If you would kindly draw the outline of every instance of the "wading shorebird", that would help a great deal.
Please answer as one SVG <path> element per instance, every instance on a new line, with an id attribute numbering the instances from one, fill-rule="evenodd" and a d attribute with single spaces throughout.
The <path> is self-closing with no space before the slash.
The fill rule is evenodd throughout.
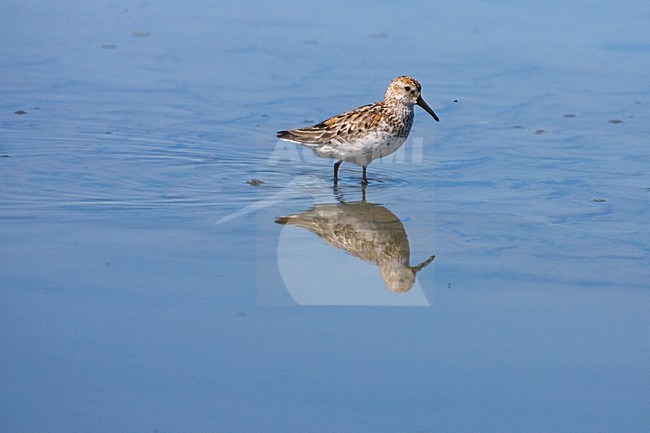
<path id="1" fill-rule="evenodd" d="M 336 159 L 334 166 L 334 182 L 338 182 L 338 170 L 342 162 L 351 162 L 362 167 L 362 184 L 367 185 L 366 169 L 373 160 L 393 153 L 405 142 L 411 129 L 414 115 L 413 107 L 418 104 L 438 122 L 438 117 L 421 96 L 421 85 L 416 79 L 406 76 L 401 76 L 391 80 L 386 90 L 383 101 L 363 106 L 328 119 L 309 127 L 279 131 L 276 136 L 283 140 L 294 142 L 310 148 L 319 156 Z"/>

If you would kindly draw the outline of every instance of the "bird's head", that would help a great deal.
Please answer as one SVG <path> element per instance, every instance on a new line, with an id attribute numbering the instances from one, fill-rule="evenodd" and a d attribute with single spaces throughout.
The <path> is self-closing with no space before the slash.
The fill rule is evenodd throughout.
<path id="1" fill-rule="evenodd" d="M 386 90 L 385 97 L 385 101 L 396 101 L 400 103 L 412 106 L 413 105 L 418 105 L 426 111 L 437 121 L 439 121 L 439 119 L 432 109 L 428 105 L 421 96 L 421 86 L 419 82 L 412 77 L 404 76 L 400 76 L 392 79 Z"/>

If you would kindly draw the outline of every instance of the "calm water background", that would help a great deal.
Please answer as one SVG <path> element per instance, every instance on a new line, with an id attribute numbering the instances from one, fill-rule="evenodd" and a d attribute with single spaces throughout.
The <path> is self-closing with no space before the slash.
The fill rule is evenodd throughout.
<path id="1" fill-rule="evenodd" d="M 650 430 L 650 205 L 650 26 L 650 6 L 642 2 L 435 2 L 354 4 L 301 2 L 17 1 L 4 1 L 0 28 L 0 432 L 495 432 L 644 432 Z M 361 200 L 360 169 L 344 163 L 340 191 L 331 191 L 331 163 L 275 141 L 275 130 L 301 126 L 382 97 L 387 81 L 405 73 L 420 80 L 425 98 L 442 119 L 437 125 L 420 109 L 403 156 L 370 165 L 367 201 L 382 205 L 401 220 L 409 238 L 412 264 L 434 254 L 438 258 L 419 274 L 412 301 L 385 290 L 376 267 L 332 248 L 307 231 L 275 224 L 275 217 L 301 212 L 318 203 Z M 369 297 L 348 302 L 356 306 L 300 306 L 292 293 L 312 290 L 314 281 L 335 288 L 379 290 L 383 305 L 410 303 L 426 307 L 371 307 Z M 322 302 L 340 305 L 340 292 Z"/>

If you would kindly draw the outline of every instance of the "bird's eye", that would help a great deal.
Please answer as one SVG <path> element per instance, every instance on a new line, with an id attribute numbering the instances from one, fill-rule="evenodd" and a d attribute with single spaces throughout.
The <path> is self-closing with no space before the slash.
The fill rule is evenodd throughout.
<path id="1" fill-rule="evenodd" d="M 404 89 L 408 92 L 412 89 L 408 86 L 404 86 L 406 87 Z"/>

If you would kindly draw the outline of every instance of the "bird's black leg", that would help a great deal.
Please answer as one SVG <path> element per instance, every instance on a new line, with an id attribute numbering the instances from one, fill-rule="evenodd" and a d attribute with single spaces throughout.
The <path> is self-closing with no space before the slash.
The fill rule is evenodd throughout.
<path id="1" fill-rule="evenodd" d="M 368 183 L 366 175 L 366 171 L 367 167 L 365 166 L 363 166 L 362 169 L 363 169 L 362 176 L 362 182 L 361 180 L 362 185 L 367 185 Z"/>
<path id="2" fill-rule="evenodd" d="M 336 184 L 338 180 L 338 174 L 339 166 L 342 164 L 343 160 L 338 160 L 334 165 L 334 183 Z"/>

